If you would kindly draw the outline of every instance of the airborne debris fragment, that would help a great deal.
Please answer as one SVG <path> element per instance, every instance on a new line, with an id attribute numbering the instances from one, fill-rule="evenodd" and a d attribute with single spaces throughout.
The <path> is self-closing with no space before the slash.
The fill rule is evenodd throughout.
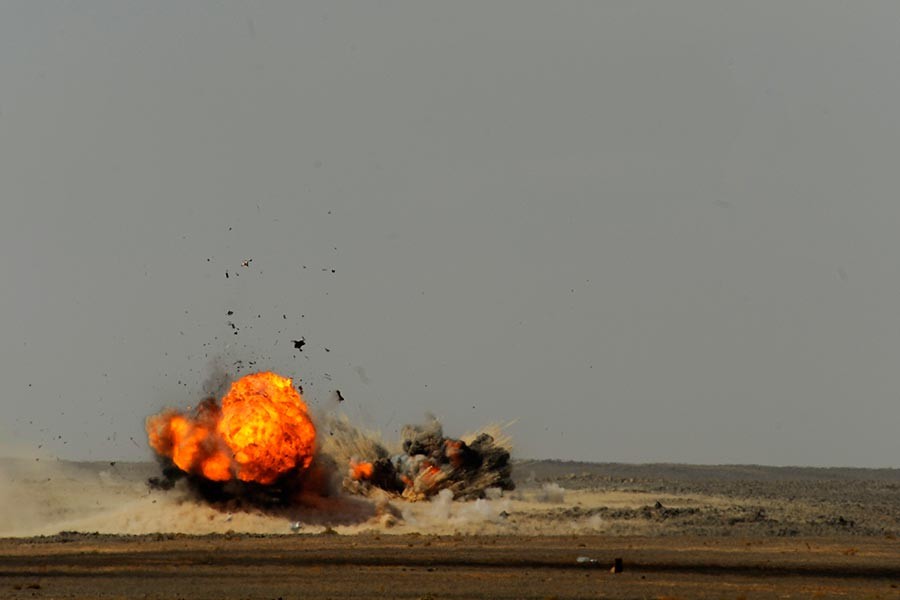
<path id="1" fill-rule="evenodd" d="M 343 402 L 345 399 L 339 389 L 336 389 L 335 392 L 337 396 L 338 400 L 338 402 Z"/>
<path id="2" fill-rule="evenodd" d="M 250 259 L 246 259 L 242 261 L 241 262 L 241 266 L 244 267 L 249 267 L 249 266 L 253 259 L 252 258 Z"/>
<path id="3" fill-rule="evenodd" d="M 295 349 L 302 350 L 303 347 L 306 343 L 305 339 L 306 338 L 302 337 L 298 340 L 292 340 L 292 343 Z"/>

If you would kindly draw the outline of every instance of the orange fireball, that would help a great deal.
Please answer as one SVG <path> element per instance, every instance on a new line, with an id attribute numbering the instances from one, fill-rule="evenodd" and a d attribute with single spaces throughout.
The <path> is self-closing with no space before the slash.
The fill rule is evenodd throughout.
<path id="1" fill-rule="evenodd" d="M 293 387 L 291 379 L 269 372 L 248 375 L 234 382 L 219 407 L 213 402 L 203 402 L 193 416 L 167 411 L 149 418 L 147 424 L 149 443 L 156 452 L 169 458 L 183 471 L 201 475 L 213 481 L 227 481 L 231 479 L 269 484 L 291 470 L 308 468 L 313 459 L 316 431 L 301 396 Z"/>

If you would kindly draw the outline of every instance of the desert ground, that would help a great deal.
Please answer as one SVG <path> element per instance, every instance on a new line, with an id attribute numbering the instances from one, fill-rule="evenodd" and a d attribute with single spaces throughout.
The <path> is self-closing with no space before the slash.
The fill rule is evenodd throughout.
<path id="1" fill-rule="evenodd" d="M 150 490 L 145 481 L 158 470 L 152 463 L 79 463 L 9 459 L 0 464 L 0 598 L 560 598 L 900 598 L 900 470 L 779 468 L 746 466 L 631 465 L 519 460 L 515 466 L 516 490 L 465 503 L 438 496 L 429 502 L 409 503 L 385 497 L 310 497 L 291 509 L 261 511 L 232 506 L 210 506 L 191 498 L 185 489 Z M 609 571 L 619 557 L 622 573 Z"/>

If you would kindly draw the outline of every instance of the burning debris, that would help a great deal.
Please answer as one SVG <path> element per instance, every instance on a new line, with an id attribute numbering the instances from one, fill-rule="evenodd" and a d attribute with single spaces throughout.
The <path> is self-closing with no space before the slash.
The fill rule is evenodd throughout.
<path id="1" fill-rule="evenodd" d="M 351 461 L 349 477 L 351 481 L 376 487 L 412 501 L 422 500 L 430 497 L 445 489 L 451 491 L 454 498 L 470 499 L 482 497 L 488 488 L 511 490 L 515 487 L 511 477 L 510 453 L 486 433 L 481 433 L 470 442 L 446 437 L 439 422 L 433 420 L 425 426 L 405 426 L 402 431 L 403 440 L 401 453 L 389 458 L 384 455 L 370 462 Z"/>

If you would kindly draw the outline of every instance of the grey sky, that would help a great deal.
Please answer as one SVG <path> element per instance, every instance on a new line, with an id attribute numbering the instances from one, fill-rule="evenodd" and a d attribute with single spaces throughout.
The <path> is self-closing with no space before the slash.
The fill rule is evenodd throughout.
<path id="1" fill-rule="evenodd" d="M 194 403 L 214 359 L 225 366 L 239 359 L 304 380 L 311 405 L 332 408 L 329 391 L 341 388 L 349 417 L 392 438 L 398 426 L 432 411 L 457 435 L 489 422 L 510 422 L 518 455 L 593 460 L 900 466 L 900 200 L 900 36 L 900 5 L 893 2 L 323 2 L 5 2 L 0 5 L 0 301 L 2 436 L 8 451 L 41 451 L 67 458 L 147 458 L 142 418 L 164 406 Z M 301 336 L 309 343 L 295 359 L 290 340 Z"/>

